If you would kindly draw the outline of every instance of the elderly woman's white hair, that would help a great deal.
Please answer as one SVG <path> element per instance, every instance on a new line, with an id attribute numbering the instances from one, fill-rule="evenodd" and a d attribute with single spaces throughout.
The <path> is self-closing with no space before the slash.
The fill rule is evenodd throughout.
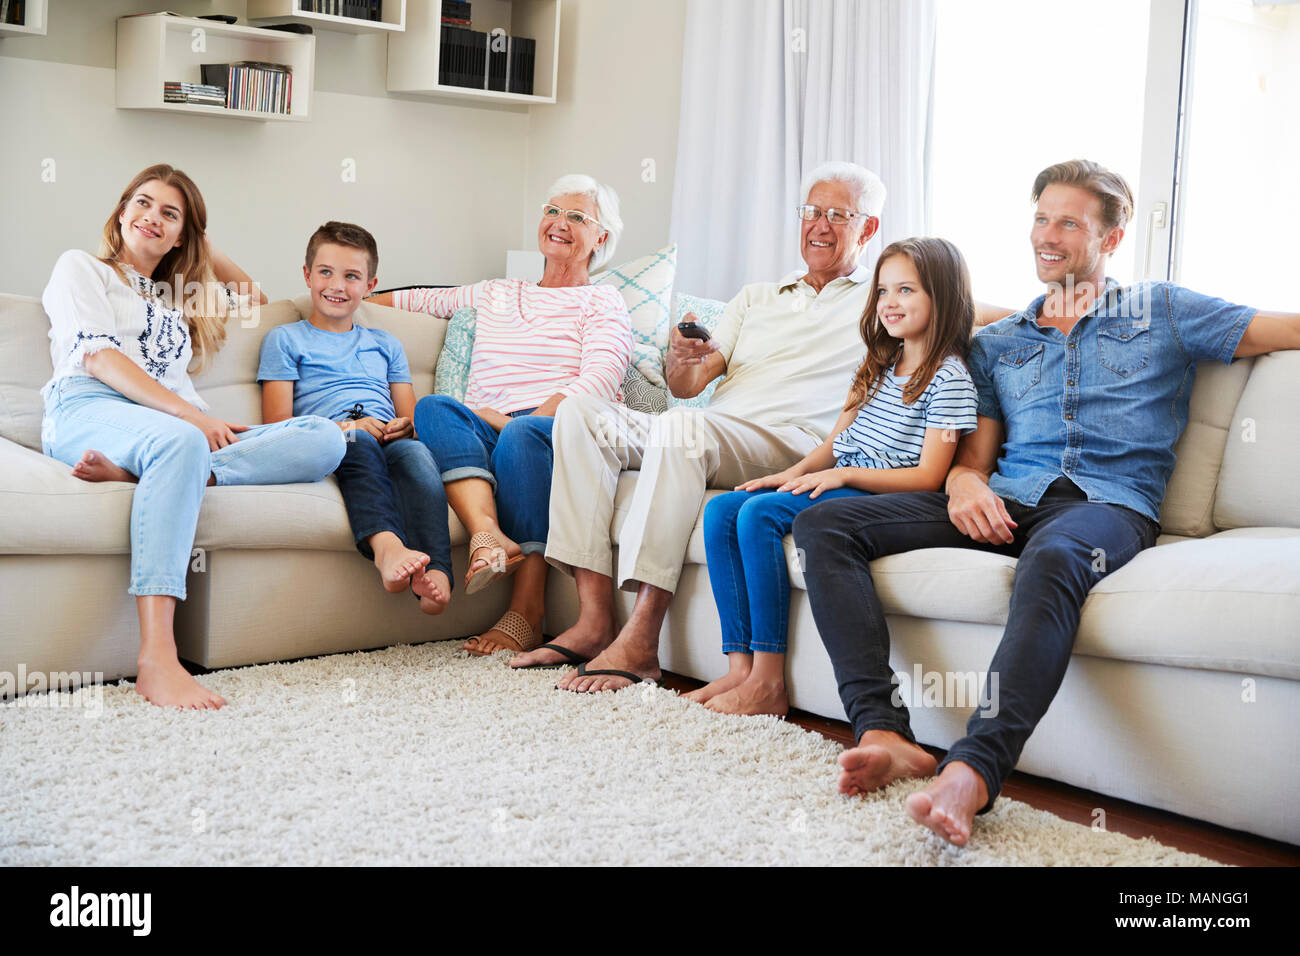
<path id="1" fill-rule="evenodd" d="M 613 188 L 600 183 L 591 176 L 583 174 L 569 174 L 560 177 L 551 186 L 547 194 L 548 200 L 564 195 L 582 195 L 590 197 L 596 204 L 596 218 L 608 234 L 605 242 L 594 250 L 589 261 L 588 268 L 593 272 L 610 260 L 624 227 L 619 210 L 619 199 Z"/>
<path id="2" fill-rule="evenodd" d="M 836 181 L 847 185 L 854 191 L 856 210 L 879 219 L 886 199 L 885 185 L 875 173 L 855 163 L 839 161 L 822 163 L 804 176 L 801 186 L 801 203 L 806 204 L 812 188 L 819 182 Z"/>

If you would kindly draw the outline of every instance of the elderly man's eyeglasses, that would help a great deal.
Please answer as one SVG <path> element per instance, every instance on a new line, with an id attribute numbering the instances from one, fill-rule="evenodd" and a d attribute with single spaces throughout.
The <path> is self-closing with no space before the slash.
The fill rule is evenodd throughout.
<path id="1" fill-rule="evenodd" d="M 578 226 L 588 221 L 598 229 L 605 230 L 598 220 L 578 210 L 572 210 L 562 209 L 552 204 L 543 204 L 543 219 L 550 221 L 557 221 L 563 214 L 571 224 Z"/>
<path id="2" fill-rule="evenodd" d="M 815 221 L 824 214 L 831 225 L 845 225 L 855 218 L 860 217 L 865 217 L 869 214 L 860 212 L 835 208 L 828 208 L 824 210 L 820 207 L 809 204 L 797 206 L 797 211 L 801 220 L 810 222 Z"/>

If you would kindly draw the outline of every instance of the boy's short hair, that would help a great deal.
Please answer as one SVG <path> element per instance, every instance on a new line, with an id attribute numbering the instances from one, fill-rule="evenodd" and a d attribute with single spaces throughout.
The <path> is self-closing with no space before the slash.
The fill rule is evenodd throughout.
<path id="1" fill-rule="evenodd" d="M 358 249 L 366 252 L 369 272 L 367 279 L 372 278 L 377 274 L 378 259 L 377 244 L 372 234 L 364 228 L 355 224 L 336 221 L 329 221 L 319 227 L 311 237 L 306 248 L 305 265 L 310 271 L 320 245 L 327 243 Z"/>

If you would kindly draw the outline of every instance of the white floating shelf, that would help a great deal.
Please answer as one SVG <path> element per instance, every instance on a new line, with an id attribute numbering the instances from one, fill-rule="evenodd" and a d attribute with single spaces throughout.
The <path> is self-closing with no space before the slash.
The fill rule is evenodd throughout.
<path id="1" fill-rule="evenodd" d="M 374 21 L 336 15 L 313 12 L 301 9 L 300 0 L 247 0 L 247 19 L 261 23 L 303 23 L 318 29 L 356 34 L 401 32 L 405 29 L 406 7 L 407 0 L 384 0 L 382 10 L 382 20 Z"/>
<path id="2" fill-rule="evenodd" d="M 388 36 L 387 91 L 503 103 L 535 104 L 556 102 L 561 6 L 561 0 L 472 0 L 472 30 L 487 33 L 500 29 L 510 36 L 533 39 L 536 43 L 532 94 L 527 94 L 444 84 L 439 82 L 442 31 L 441 0 L 408 0 L 405 32 Z"/>
<path id="3" fill-rule="evenodd" d="M 137 109 L 261 121 L 308 121 L 314 74 L 315 36 L 226 24 L 216 21 L 157 14 L 117 19 L 116 104 L 119 109 Z M 280 63 L 292 68 L 291 112 L 286 114 L 183 103 L 164 102 L 164 82 L 201 82 L 201 64 L 230 63 L 247 60 Z"/>
<path id="4" fill-rule="evenodd" d="M 0 24 L 0 37 L 39 36 L 45 36 L 47 32 L 48 13 L 47 6 L 48 0 L 27 0 L 24 24 Z"/>

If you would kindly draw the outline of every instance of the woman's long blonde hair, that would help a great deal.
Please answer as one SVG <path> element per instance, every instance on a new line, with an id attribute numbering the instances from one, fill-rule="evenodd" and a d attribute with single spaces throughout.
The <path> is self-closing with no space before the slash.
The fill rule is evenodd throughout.
<path id="1" fill-rule="evenodd" d="M 198 187 L 186 174 L 167 164 L 157 164 L 143 170 L 128 184 L 105 225 L 101 239 L 99 258 L 114 269 L 130 284 L 123 271 L 120 258 L 123 242 L 119 219 L 131 198 L 146 182 L 157 181 L 177 189 L 183 197 L 181 245 L 168 251 L 148 278 L 165 285 L 171 308 L 181 308 L 191 334 L 194 359 L 198 369 L 205 367 L 224 343 L 226 336 L 225 323 L 230 310 L 224 289 L 214 275 L 206 241 L 206 207 Z M 192 294 L 195 289 L 202 290 L 202 294 Z"/>
<path id="2" fill-rule="evenodd" d="M 844 411 L 857 408 L 874 396 L 884 380 L 884 376 L 901 354 L 902 342 L 884 329 L 877 316 L 881 267 L 886 260 L 895 255 L 905 256 L 914 264 L 922 287 L 931 299 L 931 318 L 925 337 L 925 356 L 903 388 L 903 401 L 910 405 L 919 398 L 947 357 L 955 355 L 965 362 L 970 350 L 975 314 L 975 304 L 968 268 L 956 245 L 941 238 L 919 237 L 895 242 L 885 248 L 877 259 L 870 296 L 860 321 L 860 332 L 867 349 L 866 355 L 856 374 Z"/>

